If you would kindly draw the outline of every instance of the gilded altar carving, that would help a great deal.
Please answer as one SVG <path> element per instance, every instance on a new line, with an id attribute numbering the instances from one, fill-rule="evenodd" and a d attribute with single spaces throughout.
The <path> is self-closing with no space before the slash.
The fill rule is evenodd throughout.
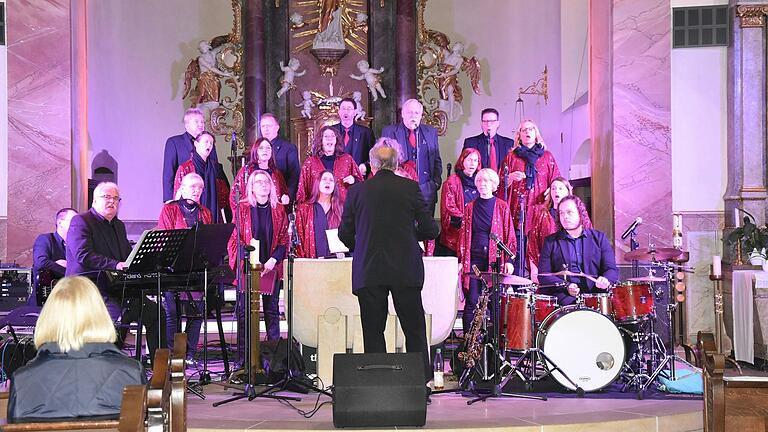
<path id="1" fill-rule="evenodd" d="M 451 43 L 450 39 L 446 34 L 439 31 L 426 28 L 424 21 L 424 11 L 426 7 L 427 0 L 421 0 L 418 4 L 417 16 L 418 22 L 418 64 L 417 68 L 418 92 L 424 107 L 424 115 L 426 122 L 436 127 L 440 136 L 446 133 L 448 123 L 457 121 L 463 113 L 462 103 L 464 98 L 461 86 L 458 79 L 461 72 L 465 73 L 470 81 L 473 92 L 478 95 L 483 93 L 479 87 L 481 71 L 479 61 L 473 56 L 469 58 L 464 56 L 464 44 L 460 42 Z"/>
<path id="2" fill-rule="evenodd" d="M 314 48 L 334 48 L 343 49 L 347 46 L 360 54 L 367 54 L 367 1 L 363 0 L 300 0 L 295 3 L 295 10 L 291 15 L 301 19 L 292 20 L 293 38 L 300 42 L 292 51 L 296 53 L 303 51 L 318 43 L 332 43 L 341 41 L 345 46 L 338 45 L 317 46 Z"/>
<path id="3" fill-rule="evenodd" d="M 233 26 L 230 34 L 218 36 L 208 41 L 200 41 L 199 46 L 200 56 L 189 61 L 185 71 L 183 99 L 190 99 L 190 105 L 199 108 L 208 114 L 209 130 L 218 135 L 229 137 L 233 133 L 238 133 L 238 147 L 244 148 L 244 144 L 240 136 L 243 128 L 244 94 L 242 60 L 243 54 L 241 16 L 241 5 L 239 0 L 232 0 L 231 5 L 233 13 Z"/>
<path id="4" fill-rule="evenodd" d="M 768 5 L 740 5 L 736 7 L 736 12 L 739 19 L 741 28 L 746 28 L 763 27 L 765 24 L 765 17 L 768 13 Z"/>

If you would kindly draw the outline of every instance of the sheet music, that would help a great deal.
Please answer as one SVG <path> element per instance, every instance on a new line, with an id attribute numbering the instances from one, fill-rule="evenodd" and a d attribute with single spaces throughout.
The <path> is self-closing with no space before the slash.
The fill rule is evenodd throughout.
<path id="1" fill-rule="evenodd" d="M 126 261 L 126 266 L 125 270 L 128 271 L 136 255 L 136 254 L 145 238 L 151 230 L 145 230 L 140 237 L 132 249 Z"/>
<path id="2" fill-rule="evenodd" d="M 339 238 L 338 233 L 338 229 L 330 229 L 325 231 L 328 243 L 330 253 L 344 253 L 349 252 L 349 249 L 343 244 Z"/>

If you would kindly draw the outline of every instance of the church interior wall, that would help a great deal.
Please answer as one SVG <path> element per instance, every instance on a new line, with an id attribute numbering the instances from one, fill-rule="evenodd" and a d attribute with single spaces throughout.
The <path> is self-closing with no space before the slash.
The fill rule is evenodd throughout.
<path id="1" fill-rule="evenodd" d="M 8 179 L 8 173 L 7 134 L 8 120 L 7 114 L 8 92 L 3 90 L 0 94 L 0 185 L 7 185 Z M 5 240 L 7 236 L 7 187 L 0 187 L 0 239 L 4 240 L 0 242 L 0 257 L 6 256 L 6 251 L 7 243 Z M 7 89 L 7 49 L 6 45 L 0 45 L 0 88 Z M 0 0 L 0 3 L 5 3 L 5 0 Z"/>

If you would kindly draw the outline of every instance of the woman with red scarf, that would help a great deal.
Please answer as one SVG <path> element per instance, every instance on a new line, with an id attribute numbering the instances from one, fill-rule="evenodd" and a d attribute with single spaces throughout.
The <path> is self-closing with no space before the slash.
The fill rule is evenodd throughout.
<path id="1" fill-rule="evenodd" d="M 237 249 L 250 244 L 252 239 L 259 241 L 258 258 L 263 267 L 260 288 L 268 340 L 278 340 L 280 335 L 279 324 L 279 292 L 282 275 L 282 261 L 286 255 L 288 240 L 288 220 L 283 206 L 278 203 L 275 187 L 268 172 L 257 170 L 250 174 L 246 186 L 246 198 L 239 203 L 238 210 L 241 225 L 239 240 L 237 236 L 238 230 L 234 231 L 228 245 L 229 259 L 230 265 L 234 268 L 237 258 Z M 245 293 L 238 293 L 238 329 L 244 329 L 245 309 Z M 244 346 L 244 331 L 238 331 L 238 346 Z"/>
<path id="2" fill-rule="evenodd" d="M 210 210 L 214 223 L 224 223 L 220 209 L 227 209 L 227 198 L 229 194 L 229 185 L 224 174 L 221 164 L 209 157 L 213 149 L 215 139 L 211 133 L 203 130 L 194 140 L 194 150 L 189 160 L 181 164 L 177 170 L 174 183 L 174 196 L 177 195 L 182 180 L 188 173 L 197 173 L 203 179 L 204 187 L 200 202 L 203 206 Z"/>
<path id="3" fill-rule="evenodd" d="M 461 267 L 462 285 L 465 297 L 465 304 L 463 312 L 463 327 L 466 334 L 471 324 L 479 297 L 482 291 L 482 285 L 479 280 L 467 276 L 472 270 L 472 266 L 477 266 L 481 272 L 489 271 L 490 265 L 496 261 L 497 245 L 491 238 L 492 234 L 499 238 L 512 252 L 516 254 L 517 248 L 510 210 L 506 203 L 493 195 L 499 185 L 499 178 L 494 170 L 487 168 L 481 170 L 476 174 L 475 182 L 479 195 L 477 199 L 467 205 L 464 214 L 459 242 L 458 256 Z M 502 253 L 503 273 L 513 273 L 512 258 Z"/>
<path id="4" fill-rule="evenodd" d="M 308 201 L 299 205 L 296 212 L 296 229 L 300 243 L 297 248 L 297 256 L 301 258 L 314 258 L 328 256 L 330 252 L 325 230 L 338 228 L 340 223 L 343 209 L 340 196 L 336 189 L 336 180 L 332 172 L 327 170 L 322 172 L 320 176 L 314 184 L 312 190 L 312 195 Z"/>
<path id="5" fill-rule="evenodd" d="M 204 187 L 204 182 L 201 176 L 195 173 L 189 173 L 182 178 L 177 193 L 177 200 L 163 205 L 158 221 L 157 230 L 185 229 L 200 224 L 212 224 L 212 216 L 210 211 L 199 203 Z M 166 311 L 166 322 L 169 348 L 173 348 L 173 336 L 178 330 L 180 323 L 177 312 L 180 301 L 194 302 L 197 312 L 202 311 L 205 306 L 203 301 L 201 292 L 186 292 L 181 298 L 178 292 L 165 291 L 164 296 L 164 304 Z M 188 363 L 193 363 L 203 318 L 200 312 L 195 316 L 188 316 L 185 331 L 187 335 L 187 349 L 186 356 Z"/>
<path id="6" fill-rule="evenodd" d="M 441 190 L 441 199 L 440 212 L 441 230 L 439 242 L 434 253 L 439 256 L 456 256 L 458 248 L 459 239 L 465 207 L 479 196 L 475 183 L 475 177 L 478 171 L 482 168 L 480 160 L 480 152 L 474 148 L 465 148 L 455 163 L 455 172 L 447 178 Z"/>
<path id="7" fill-rule="evenodd" d="M 240 168 L 236 175 L 232 189 L 229 197 L 230 207 L 233 211 L 236 207 L 236 194 L 239 188 L 240 194 L 240 200 L 244 199 L 246 195 L 246 191 L 245 184 L 246 182 L 245 175 L 247 169 L 248 174 L 258 170 L 265 171 L 271 175 L 274 184 L 276 185 L 279 202 L 283 205 L 288 205 L 290 201 L 287 184 L 282 174 L 276 167 L 272 150 L 272 146 L 269 140 L 265 138 L 258 138 L 251 146 L 249 153 L 249 160 L 246 166 Z"/>
<path id="8" fill-rule="evenodd" d="M 364 180 L 356 163 L 350 154 L 344 153 L 344 145 L 336 129 L 329 126 L 323 126 L 315 136 L 312 148 L 312 156 L 306 159 L 301 169 L 297 193 L 296 203 L 300 204 L 308 200 L 312 193 L 312 186 L 322 172 L 328 170 L 333 172 L 342 203 L 346 196 L 347 189 L 351 184 Z"/>
<path id="9" fill-rule="evenodd" d="M 496 194 L 507 201 L 511 210 L 515 229 L 520 229 L 520 216 L 523 208 L 525 212 L 525 223 L 523 235 L 527 236 L 533 226 L 532 217 L 535 206 L 545 203 L 545 193 L 554 179 L 561 175 L 553 154 L 547 149 L 537 125 L 530 120 L 525 120 L 520 123 L 517 133 L 515 147 L 508 153 L 501 165 L 500 173 L 508 173 L 507 190 L 501 190 Z M 521 210 L 521 199 L 524 204 Z"/>

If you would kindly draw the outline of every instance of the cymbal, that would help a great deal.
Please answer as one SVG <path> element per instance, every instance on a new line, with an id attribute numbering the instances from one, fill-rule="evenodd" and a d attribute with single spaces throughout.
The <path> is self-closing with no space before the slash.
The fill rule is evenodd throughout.
<path id="1" fill-rule="evenodd" d="M 667 280 L 664 278 L 648 275 L 650 276 L 637 277 L 628 279 L 629 281 L 642 282 L 663 282 Z"/>
<path id="2" fill-rule="evenodd" d="M 628 252 L 624 256 L 626 260 L 649 261 L 663 261 L 672 259 L 677 257 L 683 253 L 682 251 L 674 248 L 665 248 L 657 248 L 653 249 L 643 248 Z"/>
<path id="3" fill-rule="evenodd" d="M 539 273 L 539 276 L 550 276 L 573 277 L 583 277 L 590 280 L 594 282 L 596 281 L 596 277 L 579 272 L 574 272 L 567 270 L 562 270 L 558 272 L 548 273 Z"/>
<path id="4" fill-rule="evenodd" d="M 516 286 L 530 285 L 533 283 L 530 279 L 510 274 L 502 273 L 498 274 L 499 278 L 499 283 L 506 285 L 518 285 Z M 495 273 L 491 272 L 481 272 L 480 277 L 487 282 L 486 283 L 490 284 Z M 478 278 L 473 272 L 464 274 L 473 278 Z"/>

